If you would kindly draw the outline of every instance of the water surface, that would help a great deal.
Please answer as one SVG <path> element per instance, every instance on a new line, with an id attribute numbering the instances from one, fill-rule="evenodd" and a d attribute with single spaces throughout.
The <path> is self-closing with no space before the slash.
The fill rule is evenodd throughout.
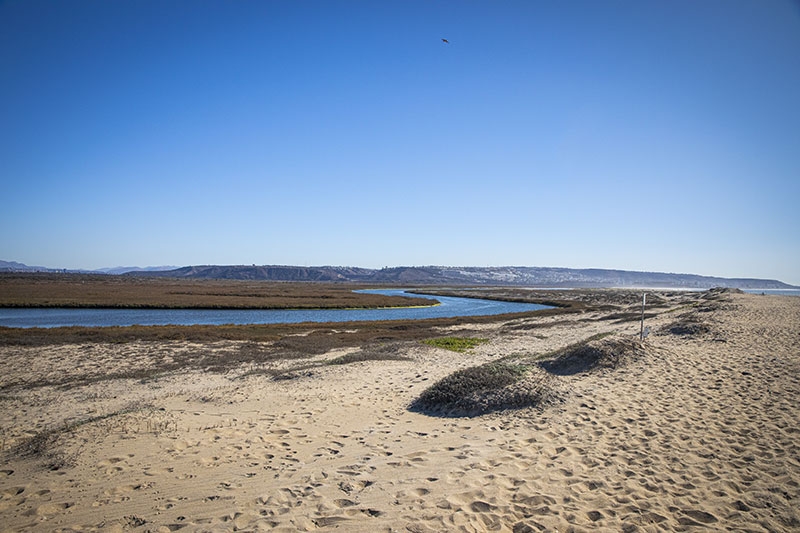
<path id="1" fill-rule="evenodd" d="M 69 326 L 97 327 L 143 325 L 178 325 L 269 324 L 282 323 L 398 320 L 492 315 L 540 310 L 549 306 L 481 299 L 435 296 L 428 296 L 439 301 L 440 305 L 415 308 L 350 309 L 257 310 L 159 309 L 47 308 L 0 308 L 0 326 L 25 328 L 40 327 L 47 328 Z M 425 298 L 425 296 L 413 294 L 397 289 L 385 290 L 369 290 L 364 292 Z"/>

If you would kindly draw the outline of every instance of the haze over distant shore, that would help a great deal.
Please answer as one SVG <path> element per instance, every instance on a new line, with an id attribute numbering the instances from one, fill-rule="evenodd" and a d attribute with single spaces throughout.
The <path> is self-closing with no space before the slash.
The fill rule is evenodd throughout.
<path id="1" fill-rule="evenodd" d="M 552 267 L 505 266 L 491 267 L 413 266 L 388 267 L 380 269 L 334 266 L 320 266 L 314 267 L 283 265 L 206 265 L 175 267 L 124 267 L 108 268 L 92 271 L 72 271 L 28 266 L 21 263 L 0 261 L 0 272 L 68 272 L 185 278 L 190 279 L 226 279 L 280 281 L 348 282 L 363 283 L 440 285 L 445 284 L 468 285 L 508 285 L 540 287 L 602 288 L 612 287 L 643 288 L 673 288 L 704 289 L 719 287 L 759 290 L 800 289 L 778 280 L 750 278 L 728 278 L 687 274 L 600 269 L 580 269 Z"/>

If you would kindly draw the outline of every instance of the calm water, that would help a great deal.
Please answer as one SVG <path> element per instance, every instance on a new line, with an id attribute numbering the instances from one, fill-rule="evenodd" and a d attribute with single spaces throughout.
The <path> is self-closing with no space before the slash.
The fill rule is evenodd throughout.
<path id="1" fill-rule="evenodd" d="M 312 322 L 337 322 L 416 319 L 490 315 L 531 311 L 548 308 L 543 305 L 476 299 L 436 296 L 441 305 L 431 307 L 386 309 L 336 310 L 194 310 L 172 309 L 157 310 L 145 309 L 90 309 L 40 308 L 22 309 L 0 308 L 0 326 L 25 328 L 38 327 L 85 326 L 178 325 L 262 324 Z M 402 290 L 371 290 L 365 292 L 416 297 L 422 296 L 407 293 Z"/>
<path id="2" fill-rule="evenodd" d="M 794 289 L 766 289 L 762 290 L 754 289 L 744 289 L 744 292 L 755 294 L 775 295 L 788 296 L 800 296 L 800 290 Z"/>

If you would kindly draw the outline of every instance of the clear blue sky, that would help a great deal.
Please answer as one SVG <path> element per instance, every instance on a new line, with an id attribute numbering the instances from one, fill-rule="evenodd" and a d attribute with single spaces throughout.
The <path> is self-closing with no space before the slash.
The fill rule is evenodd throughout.
<path id="1" fill-rule="evenodd" d="M 0 259 L 50 267 L 93 268 L 122 265 L 267 264 L 382 266 L 411 265 L 514 265 L 615 268 L 778 279 L 800 285 L 800 3 L 784 0 L 590 1 L 219 1 L 187 0 L 69 1 L 9 0 L 0 2 Z"/>

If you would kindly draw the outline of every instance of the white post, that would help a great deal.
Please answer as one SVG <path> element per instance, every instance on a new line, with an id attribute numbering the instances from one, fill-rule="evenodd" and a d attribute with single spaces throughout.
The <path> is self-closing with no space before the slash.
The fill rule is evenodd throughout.
<path id="1" fill-rule="evenodd" d="M 640 335 L 640 341 L 643 341 L 644 337 L 644 315 L 646 299 L 646 293 L 643 293 L 642 306 L 641 318 Z"/>

